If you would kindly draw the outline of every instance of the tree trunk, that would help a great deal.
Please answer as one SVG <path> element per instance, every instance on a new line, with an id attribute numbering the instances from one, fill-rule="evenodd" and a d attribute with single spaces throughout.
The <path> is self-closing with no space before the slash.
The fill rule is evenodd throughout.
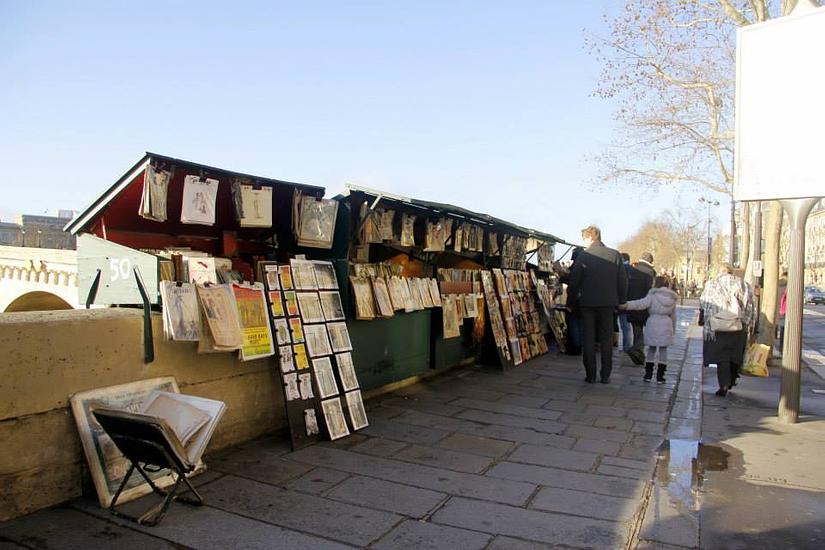
<path id="1" fill-rule="evenodd" d="M 739 234 L 741 235 L 741 245 L 740 249 L 741 253 L 739 267 L 743 270 L 747 268 L 750 257 L 751 224 L 750 203 L 746 202 L 742 202 L 742 212 L 739 230 Z"/>
<path id="2" fill-rule="evenodd" d="M 781 234 L 783 215 L 783 210 L 779 201 L 771 201 L 767 220 L 763 220 L 763 232 L 765 240 L 764 261 L 763 269 L 764 285 L 761 297 L 760 313 L 759 318 L 760 319 L 757 342 L 773 347 L 776 331 L 776 323 L 778 311 L 778 288 Z"/>

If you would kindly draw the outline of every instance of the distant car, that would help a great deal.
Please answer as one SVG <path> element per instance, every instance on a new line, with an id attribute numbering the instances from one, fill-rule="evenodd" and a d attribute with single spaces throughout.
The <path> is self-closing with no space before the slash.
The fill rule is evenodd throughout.
<path id="1" fill-rule="evenodd" d="M 806 287 L 804 294 L 804 299 L 805 303 L 810 304 L 825 304 L 825 292 L 821 289 L 814 287 Z"/>

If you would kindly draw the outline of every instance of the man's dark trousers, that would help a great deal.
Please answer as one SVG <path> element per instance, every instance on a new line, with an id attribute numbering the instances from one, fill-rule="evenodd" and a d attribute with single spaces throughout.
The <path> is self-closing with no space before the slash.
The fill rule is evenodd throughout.
<path id="1" fill-rule="evenodd" d="M 629 322 L 632 326 L 633 338 L 633 343 L 628 352 L 635 364 L 640 365 L 644 364 L 645 360 L 644 341 L 644 331 L 645 321 L 641 322 L 634 320 Z"/>
<path id="2" fill-rule="evenodd" d="M 610 377 L 612 370 L 612 349 L 613 315 L 615 309 L 612 305 L 604 307 L 581 307 L 581 314 L 583 326 L 583 340 L 582 351 L 587 380 L 595 381 L 597 370 L 595 350 L 595 342 L 599 342 L 601 357 L 601 377 L 604 381 Z"/>

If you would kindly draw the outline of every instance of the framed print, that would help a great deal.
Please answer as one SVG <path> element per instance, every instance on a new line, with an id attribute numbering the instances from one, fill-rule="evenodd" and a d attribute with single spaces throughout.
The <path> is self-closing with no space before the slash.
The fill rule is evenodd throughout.
<path id="1" fill-rule="evenodd" d="M 316 280 L 314 265 L 310 260 L 304 260 L 292 259 L 290 263 L 292 270 L 292 276 L 295 289 L 300 290 L 316 290 L 318 286 Z"/>
<path id="2" fill-rule="evenodd" d="M 323 412 L 329 434 L 332 441 L 346 436 L 350 433 L 344 417 L 340 398 L 336 397 L 321 402 Z"/>
<path id="3" fill-rule="evenodd" d="M 320 291 L 319 294 L 320 303 L 323 314 L 324 320 L 329 321 L 341 321 L 345 319 L 343 307 L 338 290 L 332 291 Z"/>
<path id="4" fill-rule="evenodd" d="M 286 265 L 280 265 L 278 269 L 280 284 L 281 289 L 285 290 L 289 290 L 293 289 L 293 281 L 291 273 L 290 266 Z"/>
<path id="5" fill-rule="evenodd" d="M 312 365 L 316 380 L 320 397 L 324 399 L 338 394 L 338 388 L 333 371 L 330 357 L 327 356 L 318 358 L 312 360 Z"/>
<path id="6" fill-rule="evenodd" d="M 299 310 L 296 291 L 284 291 L 283 296 L 286 303 L 286 311 L 289 316 L 299 316 Z"/>
<path id="7" fill-rule="evenodd" d="M 354 390 L 356 391 L 347 392 L 345 395 L 346 400 L 351 422 L 354 430 L 359 430 L 368 426 L 367 418 L 360 390 Z"/>
<path id="8" fill-rule="evenodd" d="M 324 290 L 338 289 L 337 277 L 332 262 L 326 261 L 313 261 L 318 288 Z"/>
<path id="9" fill-rule="evenodd" d="M 300 371 L 309 368 L 309 360 L 304 342 L 299 344 L 293 344 L 293 356 L 296 369 Z"/>
<path id="10" fill-rule="evenodd" d="M 324 322 L 324 316 L 321 307 L 319 296 L 317 292 L 298 292 L 297 296 L 301 317 L 305 323 L 320 323 Z"/>
<path id="11" fill-rule="evenodd" d="M 304 332 L 309 356 L 313 358 L 326 355 L 330 355 L 332 352 L 326 326 L 325 324 L 320 324 L 310 325 L 308 324 L 304 326 Z"/>
<path id="12" fill-rule="evenodd" d="M 272 317 L 284 317 L 284 309 L 280 291 L 270 291 L 268 294 L 270 305 L 270 313 Z"/>
<path id="13" fill-rule="evenodd" d="M 289 326 L 287 320 L 283 318 L 274 319 L 274 323 L 277 343 L 279 346 L 289 344 L 291 340 Z"/>
<path id="14" fill-rule="evenodd" d="M 347 326 L 345 322 L 334 322 L 327 324 L 327 330 L 331 343 L 332 351 L 336 353 L 348 351 L 352 351 L 352 347 L 348 332 Z"/>
<path id="15" fill-rule="evenodd" d="M 304 336 L 301 319 L 297 317 L 289 318 L 288 321 L 292 343 L 299 343 L 304 342 Z"/>
<path id="16" fill-rule="evenodd" d="M 357 389 L 359 385 L 356 375 L 351 355 L 351 353 L 347 352 L 345 353 L 340 353 L 335 355 L 336 362 L 340 379 L 345 392 Z"/>
<path id="17" fill-rule="evenodd" d="M 282 373 L 286 373 L 294 371 L 295 369 L 293 358 L 293 351 L 291 345 L 285 345 L 283 346 L 279 346 L 279 356 L 280 366 Z"/>

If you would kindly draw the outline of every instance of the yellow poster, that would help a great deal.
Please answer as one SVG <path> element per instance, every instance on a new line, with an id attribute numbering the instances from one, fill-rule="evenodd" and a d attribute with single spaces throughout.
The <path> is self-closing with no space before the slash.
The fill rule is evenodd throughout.
<path id="1" fill-rule="evenodd" d="M 263 285 L 259 282 L 251 286 L 233 284 L 232 288 L 236 300 L 243 337 L 243 342 L 241 350 L 241 360 L 245 361 L 268 356 L 274 355 L 273 338 L 269 321 Z"/>

